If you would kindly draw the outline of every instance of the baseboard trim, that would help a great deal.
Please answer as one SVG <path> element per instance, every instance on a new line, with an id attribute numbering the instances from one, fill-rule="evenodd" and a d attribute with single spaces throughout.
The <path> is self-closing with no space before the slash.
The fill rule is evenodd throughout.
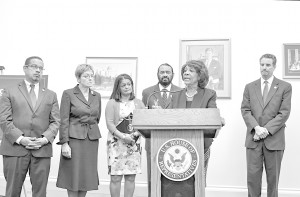
<path id="1" fill-rule="evenodd" d="M 240 187 L 236 186 L 229 187 L 231 186 L 208 186 L 206 189 L 206 196 L 211 197 L 239 197 L 248 196 L 248 191 L 246 187 Z M 300 189 L 296 188 L 279 188 L 279 196 L 282 197 L 299 197 L 300 195 Z M 262 188 L 262 197 L 266 197 L 267 195 L 267 188 Z"/>
<path id="2" fill-rule="evenodd" d="M 228 186 L 210 185 L 206 189 L 206 197 L 242 197 L 247 196 L 247 187 L 232 186 Z M 109 186 L 109 180 L 100 180 L 99 189 L 94 191 L 89 191 L 87 197 L 110 197 Z M 67 192 L 65 189 L 61 189 L 56 187 L 56 178 L 49 178 L 47 190 L 47 196 L 67 196 Z M 300 197 L 300 188 L 279 188 L 279 197 Z M 136 182 L 136 186 L 135 190 L 134 197 L 147 197 L 147 183 L 143 182 Z M 27 197 L 31 197 L 31 186 L 29 178 L 26 178 L 24 186 L 25 185 Z M 0 176 L 0 195 L 5 195 L 5 186 L 6 184 L 3 176 Z M 262 197 L 266 197 L 266 188 L 263 188 L 262 193 Z M 122 185 L 121 196 L 123 196 L 123 183 Z M 22 193 L 21 197 L 25 195 Z"/>

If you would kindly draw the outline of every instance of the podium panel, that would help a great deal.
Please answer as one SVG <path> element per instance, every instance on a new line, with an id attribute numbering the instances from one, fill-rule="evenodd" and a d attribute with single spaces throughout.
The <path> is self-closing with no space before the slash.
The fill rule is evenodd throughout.
<path id="1" fill-rule="evenodd" d="M 195 181 L 194 185 L 195 191 L 195 197 L 205 197 L 205 189 L 204 191 L 205 186 L 204 165 L 204 143 L 203 132 L 198 130 L 170 130 L 161 132 L 161 130 L 152 130 L 151 133 L 151 197 L 161 197 L 162 190 L 161 185 L 161 173 L 157 166 L 156 157 L 159 149 L 167 140 L 175 138 L 179 138 L 184 139 L 190 142 L 196 148 L 199 155 L 199 165 L 197 170 L 195 174 Z"/>
<path id="2" fill-rule="evenodd" d="M 132 124 L 134 128 L 139 130 L 142 135 L 147 138 L 150 137 L 151 139 L 151 197 L 162 197 L 162 189 L 161 172 L 157 165 L 157 155 L 160 151 L 160 147 L 169 140 L 176 138 L 185 140 L 192 144 L 197 151 L 199 156 L 198 167 L 194 174 L 195 181 L 193 186 L 194 192 L 184 192 L 186 191 L 190 191 L 190 185 L 181 184 L 179 179 L 178 183 L 174 184 L 176 188 L 172 191 L 172 195 L 180 197 L 183 196 L 187 197 L 187 193 L 190 193 L 188 197 L 205 197 L 205 185 L 204 152 L 204 136 L 213 137 L 217 137 L 219 131 L 221 127 L 221 120 L 219 110 L 216 108 L 192 108 L 188 109 L 138 109 L 133 111 L 133 120 Z M 163 192 L 164 197 L 169 197 L 171 193 L 167 193 Z M 167 186 L 163 188 L 169 188 Z"/>

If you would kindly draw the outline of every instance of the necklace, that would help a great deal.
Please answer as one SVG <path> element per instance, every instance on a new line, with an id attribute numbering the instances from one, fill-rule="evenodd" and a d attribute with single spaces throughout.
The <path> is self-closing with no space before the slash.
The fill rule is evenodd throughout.
<path id="1" fill-rule="evenodd" d="M 192 94 L 190 96 L 186 90 L 186 96 L 189 98 L 195 97 L 194 96 L 196 93 L 197 95 L 197 90 L 194 90 Z"/>

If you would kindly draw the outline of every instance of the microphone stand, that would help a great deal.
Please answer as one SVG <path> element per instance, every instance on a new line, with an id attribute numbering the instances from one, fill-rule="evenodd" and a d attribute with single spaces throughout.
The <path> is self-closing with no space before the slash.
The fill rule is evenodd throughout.
<path id="1" fill-rule="evenodd" d="M 3 70 L 5 70 L 5 67 L 4 66 L 0 66 L 1 75 L 3 75 Z"/>
<path id="2" fill-rule="evenodd" d="M 169 92 L 170 94 L 173 93 L 179 92 L 183 89 L 181 89 L 176 91 L 163 90 L 159 91 L 155 91 L 150 94 L 147 99 L 146 106 L 146 108 L 150 109 L 149 106 L 150 108 L 149 104 L 149 101 L 152 96 L 157 93 L 165 92 Z M 172 95 L 170 95 L 171 97 L 172 99 Z"/>

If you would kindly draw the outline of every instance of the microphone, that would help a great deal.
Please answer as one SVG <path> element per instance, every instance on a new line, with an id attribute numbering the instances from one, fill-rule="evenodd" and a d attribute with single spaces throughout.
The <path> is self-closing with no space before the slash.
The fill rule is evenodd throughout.
<path id="1" fill-rule="evenodd" d="M 3 70 L 5 70 L 5 67 L 4 66 L 0 66 L 0 70 L 1 76 L 3 74 Z"/>
<path id="2" fill-rule="evenodd" d="M 149 106 L 149 101 L 152 96 L 157 93 L 166 92 L 173 93 L 180 92 L 182 89 L 174 91 L 165 90 L 157 91 L 152 92 L 149 96 L 148 96 L 146 104 L 146 108 L 150 109 Z M 169 96 L 172 98 L 172 95 Z"/>

